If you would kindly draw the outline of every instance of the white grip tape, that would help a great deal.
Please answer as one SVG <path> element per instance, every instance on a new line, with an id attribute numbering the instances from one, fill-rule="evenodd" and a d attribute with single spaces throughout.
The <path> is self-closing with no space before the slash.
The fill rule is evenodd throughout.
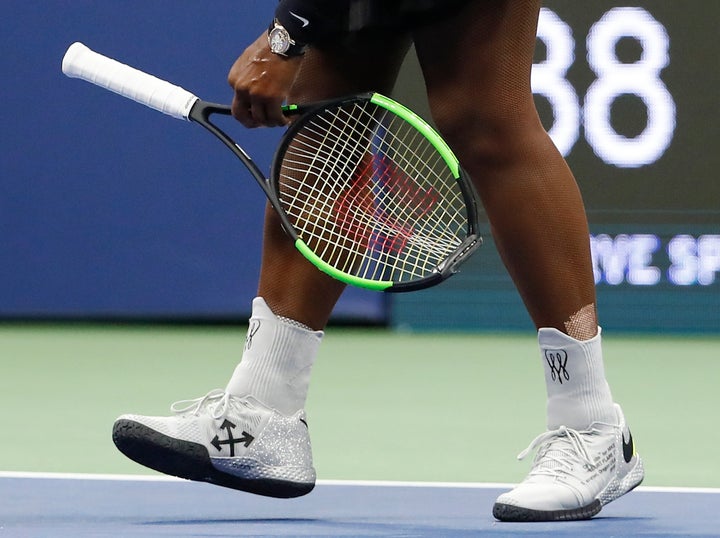
<path id="1" fill-rule="evenodd" d="M 87 81 L 142 104 L 179 119 L 187 119 L 191 108 L 198 99 L 195 95 L 180 87 L 95 52 L 77 41 L 69 47 L 62 61 L 62 70 L 65 75 Z"/>

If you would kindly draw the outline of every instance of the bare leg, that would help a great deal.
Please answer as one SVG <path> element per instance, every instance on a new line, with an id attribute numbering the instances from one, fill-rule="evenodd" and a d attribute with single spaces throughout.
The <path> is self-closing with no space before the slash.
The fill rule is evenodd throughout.
<path id="1" fill-rule="evenodd" d="M 417 31 L 413 38 L 426 81 L 431 108 L 434 119 L 474 181 L 490 220 L 499 251 L 537 327 L 553 327 L 582 340 L 596 335 L 595 297 L 586 218 L 582 200 L 573 175 L 541 125 L 534 104 L 530 84 L 530 77 L 540 0 L 484 0 L 471 2 L 457 15 Z"/>

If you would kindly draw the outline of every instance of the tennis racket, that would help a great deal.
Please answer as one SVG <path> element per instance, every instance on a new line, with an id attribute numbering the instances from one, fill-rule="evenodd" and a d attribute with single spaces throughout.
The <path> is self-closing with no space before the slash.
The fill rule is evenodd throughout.
<path id="1" fill-rule="evenodd" d="M 176 118 L 197 123 L 216 136 L 240 159 L 260 186 L 298 250 L 319 269 L 344 283 L 379 291 L 409 291 L 429 287 L 450 277 L 482 242 L 478 230 L 475 193 L 452 152 L 437 133 L 415 113 L 389 98 L 373 92 L 320 103 L 284 106 L 285 114 L 297 116 L 284 134 L 274 156 L 268 179 L 241 146 L 210 120 L 212 115 L 231 115 L 230 106 L 206 102 L 182 88 L 97 53 L 80 43 L 70 45 L 62 61 L 62 71 L 69 77 L 80 78 Z"/>

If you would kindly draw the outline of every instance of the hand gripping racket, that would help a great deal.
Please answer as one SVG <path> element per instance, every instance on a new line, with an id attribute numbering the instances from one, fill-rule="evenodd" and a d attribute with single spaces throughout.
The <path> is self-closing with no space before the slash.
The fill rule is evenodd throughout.
<path id="1" fill-rule="evenodd" d="M 285 133 L 274 155 L 269 180 L 238 143 L 211 121 L 212 114 L 231 115 L 230 107 L 204 101 L 182 88 L 97 53 L 78 42 L 71 45 L 63 58 L 62 71 L 69 77 L 80 78 L 176 118 L 198 123 L 222 141 L 245 165 L 264 192 L 299 251 L 320 270 L 345 283 L 369 289 L 387 291 L 409 291 L 429 287 L 451 276 L 480 244 L 475 195 L 455 156 L 437 133 L 421 118 L 395 101 L 373 92 L 320 103 L 284 106 L 285 113 L 297 116 Z"/>

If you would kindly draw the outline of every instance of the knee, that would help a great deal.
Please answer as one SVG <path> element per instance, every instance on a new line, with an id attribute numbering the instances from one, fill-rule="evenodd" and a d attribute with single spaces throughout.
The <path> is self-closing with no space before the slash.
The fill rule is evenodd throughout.
<path id="1" fill-rule="evenodd" d="M 503 166 L 513 162 L 533 144 L 543 144 L 547 135 L 541 124 L 531 98 L 522 102 L 515 101 L 489 100 L 482 102 L 483 96 L 449 93 L 429 95 L 430 106 L 433 119 L 439 131 L 465 168 L 472 173 L 472 169 Z"/>

